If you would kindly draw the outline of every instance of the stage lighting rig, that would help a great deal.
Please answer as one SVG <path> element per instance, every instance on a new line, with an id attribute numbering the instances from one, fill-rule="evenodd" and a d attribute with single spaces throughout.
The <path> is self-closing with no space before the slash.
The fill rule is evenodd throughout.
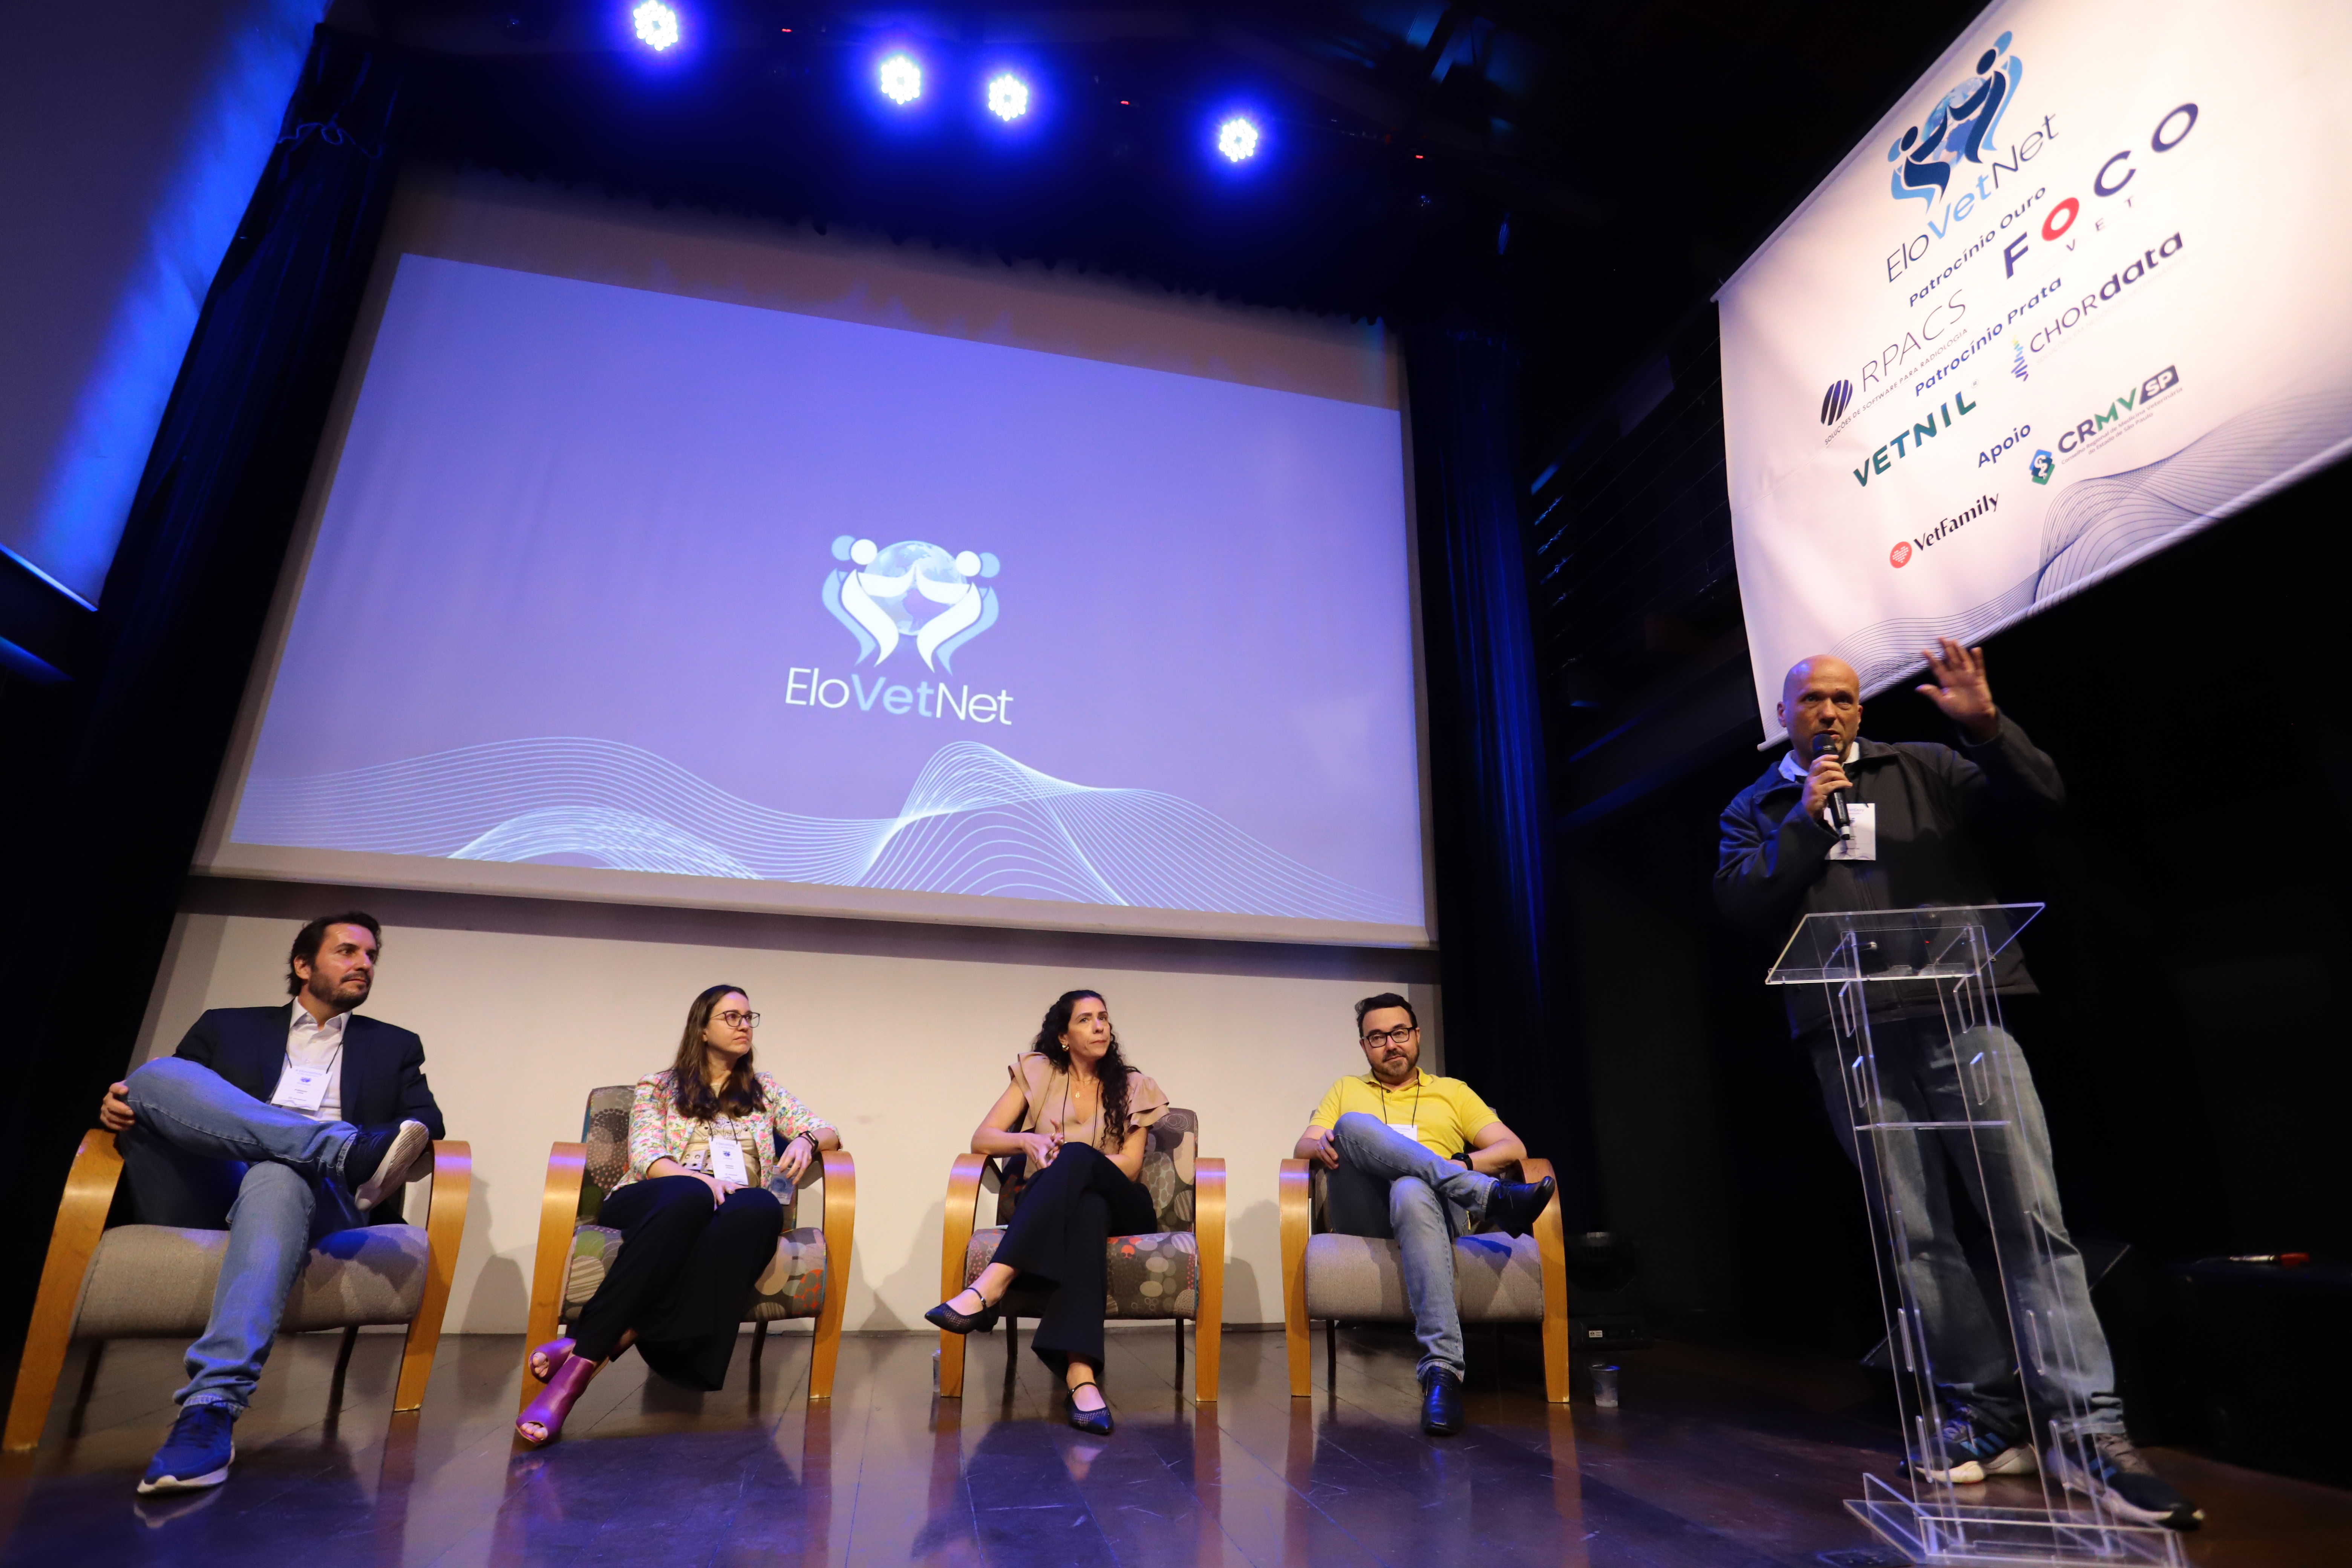
<path id="1" fill-rule="evenodd" d="M 918 99 L 922 92 L 922 69 L 912 57 L 903 53 L 896 53 L 882 60 L 878 74 L 878 85 L 883 95 L 902 107 Z"/>
<path id="2" fill-rule="evenodd" d="M 987 108 L 1001 120 L 1008 123 L 1028 113 L 1031 94 L 1026 84 L 1017 77 L 1008 72 L 998 75 L 989 82 L 987 89 Z"/>
<path id="3" fill-rule="evenodd" d="M 1260 134 L 1255 124 L 1248 119 L 1237 116 L 1227 120 L 1219 127 L 1216 142 L 1217 150 L 1232 163 L 1238 164 L 1255 156 L 1258 150 Z"/>
<path id="4" fill-rule="evenodd" d="M 642 0 L 631 13 L 636 38 L 657 53 L 666 51 L 679 42 L 682 35 L 679 16 L 677 11 L 662 0 Z"/>

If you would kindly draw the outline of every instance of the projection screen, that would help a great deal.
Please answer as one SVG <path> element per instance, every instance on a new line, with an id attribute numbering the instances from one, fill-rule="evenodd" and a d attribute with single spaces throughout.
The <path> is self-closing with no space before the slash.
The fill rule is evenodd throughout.
<path id="1" fill-rule="evenodd" d="M 1413 589 L 1399 368 L 1380 329 L 1238 310 L 1029 269 L 572 201 L 477 175 L 404 194 L 313 488 L 313 523 L 297 550 L 196 869 L 215 874 L 1024 925 L 1324 942 L 1428 942 Z"/>

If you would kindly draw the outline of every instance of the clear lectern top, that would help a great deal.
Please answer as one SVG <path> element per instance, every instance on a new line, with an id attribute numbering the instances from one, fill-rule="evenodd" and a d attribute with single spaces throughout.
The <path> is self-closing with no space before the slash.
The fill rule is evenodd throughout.
<path id="1" fill-rule="evenodd" d="M 1766 978 L 1768 985 L 1956 979 L 1970 976 L 2014 941 L 2017 933 L 2046 908 L 2039 903 L 1939 907 L 1808 914 L 1801 921 Z M 1977 946 L 1975 932 L 1982 932 L 1982 947 Z"/>

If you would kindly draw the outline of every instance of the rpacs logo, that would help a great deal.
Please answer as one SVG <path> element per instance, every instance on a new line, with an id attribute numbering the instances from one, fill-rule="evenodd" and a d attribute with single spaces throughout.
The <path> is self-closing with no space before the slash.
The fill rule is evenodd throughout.
<path id="1" fill-rule="evenodd" d="M 1834 425 L 1843 415 L 1853 397 L 1853 388 L 1851 380 L 1842 379 L 1832 384 L 1824 394 L 1821 408 L 1820 420 L 1825 426 Z"/>
<path id="2" fill-rule="evenodd" d="M 1896 165 L 1890 174 L 1890 194 L 1895 201 L 1920 199 L 1931 214 L 1948 191 L 1954 166 L 1960 162 L 1982 163 L 1982 153 L 2021 82 L 2022 62 L 2009 50 L 2013 34 L 2004 31 L 1978 60 L 1975 74 L 1943 95 L 1922 122 L 1908 129 L 1888 148 L 1887 161 Z"/>
<path id="3" fill-rule="evenodd" d="M 973 579 L 993 578 L 1001 566 L 994 554 L 967 551 L 951 554 L 935 544 L 908 540 L 880 548 L 875 541 L 845 534 L 833 541 L 832 555 L 856 568 L 831 572 L 821 594 L 825 608 L 859 640 L 861 666 L 870 656 L 877 667 L 887 660 L 904 639 L 912 639 L 916 652 L 929 668 L 951 671 L 953 653 L 993 626 L 998 615 L 997 595 Z"/>

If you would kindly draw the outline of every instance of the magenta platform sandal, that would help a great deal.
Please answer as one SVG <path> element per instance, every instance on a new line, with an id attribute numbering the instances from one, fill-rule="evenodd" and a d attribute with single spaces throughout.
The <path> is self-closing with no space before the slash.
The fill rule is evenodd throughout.
<path id="1" fill-rule="evenodd" d="M 577 1355 L 568 1357 L 549 1381 L 547 1385 L 517 1419 L 517 1433 L 527 1443 L 538 1447 L 557 1438 L 572 1405 L 594 1376 L 598 1367 Z M 544 1435 L 534 1437 L 523 1427 L 536 1424 Z"/>
<path id="2" fill-rule="evenodd" d="M 572 1356 L 576 1342 L 571 1337 L 562 1337 L 544 1343 L 532 1351 L 530 1360 L 530 1371 L 542 1384 L 551 1380 L 554 1374 Z M 540 1363 L 544 1360 L 545 1369 L 541 1371 Z"/>

